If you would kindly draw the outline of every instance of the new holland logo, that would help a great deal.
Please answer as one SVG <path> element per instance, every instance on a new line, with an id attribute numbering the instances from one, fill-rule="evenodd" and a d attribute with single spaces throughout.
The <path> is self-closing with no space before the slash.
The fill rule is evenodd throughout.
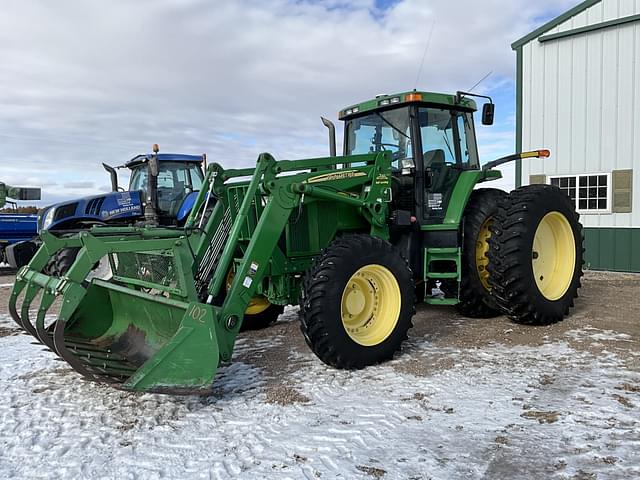
<path id="1" fill-rule="evenodd" d="M 358 170 L 348 170 L 343 172 L 330 173 L 321 175 L 307 179 L 305 183 L 316 183 L 328 181 L 339 180 L 360 177 L 368 175 L 366 173 Z"/>

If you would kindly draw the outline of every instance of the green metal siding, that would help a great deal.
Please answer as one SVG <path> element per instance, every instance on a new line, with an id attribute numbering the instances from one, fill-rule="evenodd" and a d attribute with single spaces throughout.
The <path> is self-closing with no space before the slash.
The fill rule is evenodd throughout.
<path id="1" fill-rule="evenodd" d="M 640 272 L 640 228 L 584 228 L 585 264 L 586 268 L 594 270 L 605 270 L 627 272 Z"/>

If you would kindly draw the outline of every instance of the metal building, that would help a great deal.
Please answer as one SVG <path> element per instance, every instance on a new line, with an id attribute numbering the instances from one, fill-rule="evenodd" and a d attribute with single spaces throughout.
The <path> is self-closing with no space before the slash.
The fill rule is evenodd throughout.
<path id="1" fill-rule="evenodd" d="M 640 0 L 587 0 L 512 44 L 517 54 L 517 78 L 516 139 L 518 151 L 542 148 L 550 148 L 552 157 L 543 161 L 526 160 L 516 166 L 516 184 L 548 183 L 558 185 L 575 201 L 584 226 L 586 268 L 640 272 Z"/>

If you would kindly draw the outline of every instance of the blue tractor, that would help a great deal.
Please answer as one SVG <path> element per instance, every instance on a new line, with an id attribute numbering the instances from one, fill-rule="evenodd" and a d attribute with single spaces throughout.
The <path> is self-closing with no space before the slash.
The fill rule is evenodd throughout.
<path id="1" fill-rule="evenodd" d="M 13 187 L 0 181 L 0 210 L 8 204 L 13 206 L 13 210 L 5 211 L 0 211 L 0 264 L 7 263 L 6 251 L 10 246 L 19 242 L 31 240 L 36 235 L 37 229 L 37 216 L 34 214 L 20 213 L 17 209 L 17 204 L 9 199 L 22 200 L 40 200 L 41 192 L 39 188 Z"/>
<path id="2" fill-rule="evenodd" d="M 58 236 L 85 230 L 94 226 L 133 225 L 145 225 L 182 226 L 186 220 L 203 181 L 203 167 L 206 162 L 206 155 L 194 155 L 158 153 L 158 146 L 154 145 L 154 153 L 138 155 L 123 165 L 113 167 L 103 163 L 103 167 L 110 173 L 112 190 L 110 193 L 80 198 L 52 205 L 45 208 L 38 214 L 38 234 L 47 231 Z M 15 244 L 7 248 L 7 257 L 12 267 L 18 268 L 29 261 L 39 246 L 37 241 L 28 241 Z M 52 258 L 48 270 L 52 273 L 63 274 L 73 262 L 77 254 L 77 249 L 64 249 Z M 119 186 L 116 169 L 130 169 L 129 189 L 125 190 Z"/>

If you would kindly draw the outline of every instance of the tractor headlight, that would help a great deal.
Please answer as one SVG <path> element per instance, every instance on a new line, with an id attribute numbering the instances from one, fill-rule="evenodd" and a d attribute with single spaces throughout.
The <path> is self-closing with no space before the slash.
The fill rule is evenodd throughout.
<path id="1" fill-rule="evenodd" d="M 46 230 L 52 223 L 54 218 L 55 212 L 55 208 L 51 208 L 46 211 L 46 212 L 43 218 L 41 229 L 42 230 Z"/>

